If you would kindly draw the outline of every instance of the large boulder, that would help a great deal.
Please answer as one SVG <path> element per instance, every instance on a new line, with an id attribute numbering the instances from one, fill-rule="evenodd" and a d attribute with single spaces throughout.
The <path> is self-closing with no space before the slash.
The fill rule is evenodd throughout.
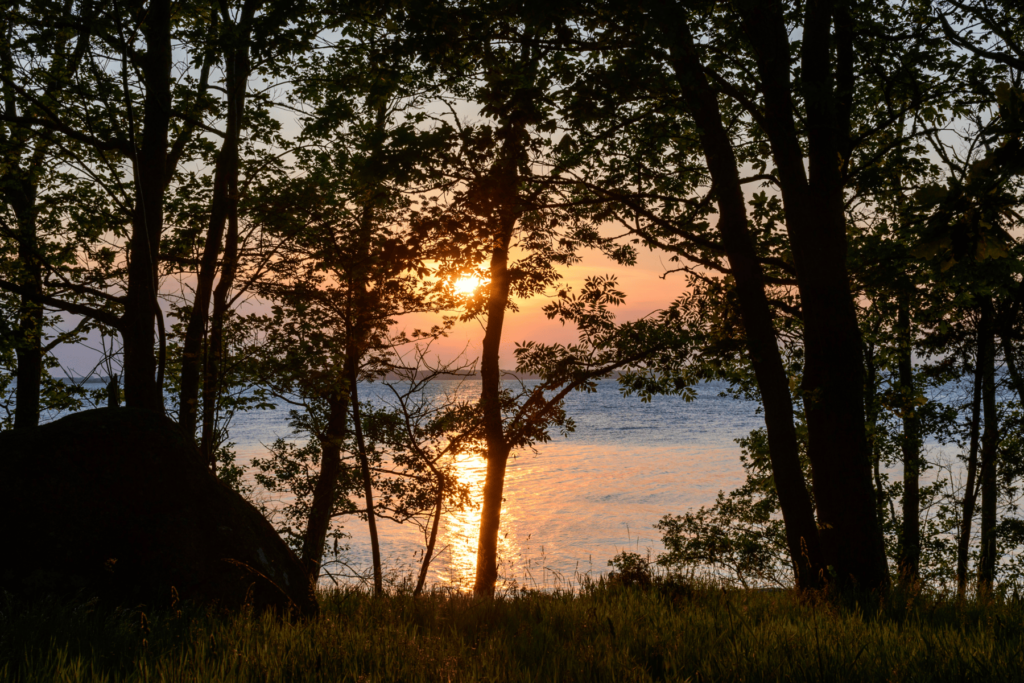
<path id="1" fill-rule="evenodd" d="M 198 448 L 166 416 L 127 408 L 107 408 L 77 413 L 41 427 L 0 433 L 0 517 L 8 525 L 4 540 L 6 560 L 0 563 L 0 586 L 11 593 L 43 592 L 99 598 L 123 604 L 168 605 L 179 599 L 231 608 L 245 605 L 311 615 L 318 607 L 302 565 L 262 515 L 242 497 L 214 477 L 202 461 Z"/>

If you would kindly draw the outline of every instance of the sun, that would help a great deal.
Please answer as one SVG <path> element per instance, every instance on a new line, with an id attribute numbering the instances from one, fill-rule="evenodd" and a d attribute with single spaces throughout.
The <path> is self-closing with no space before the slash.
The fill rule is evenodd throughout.
<path id="1" fill-rule="evenodd" d="M 466 274 L 453 283 L 453 291 L 457 294 L 465 296 L 473 294 L 482 283 L 481 278 L 475 275 L 470 274 Z"/>

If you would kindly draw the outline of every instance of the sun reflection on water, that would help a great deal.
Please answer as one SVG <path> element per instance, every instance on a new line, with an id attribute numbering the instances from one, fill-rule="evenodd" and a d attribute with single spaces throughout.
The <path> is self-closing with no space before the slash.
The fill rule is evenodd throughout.
<path id="1" fill-rule="evenodd" d="M 446 547 L 444 560 L 435 570 L 436 577 L 441 582 L 463 591 L 472 591 L 476 570 L 482 496 L 486 473 L 486 460 L 479 452 L 458 455 L 453 462 L 455 474 L 461 482 L 470 486 L 474 504 L 462 510 L 448 510 L 442 519 L 443 532 L 441 543 Z M 505 501 L 502 507 L 498 548 L 499 578 L 506 573 L 506 563 L 518 555 L 518 543 L 513 529 L 516 518 L 514 510 L 509 504 L 508 478 L 506 480 Z"/>

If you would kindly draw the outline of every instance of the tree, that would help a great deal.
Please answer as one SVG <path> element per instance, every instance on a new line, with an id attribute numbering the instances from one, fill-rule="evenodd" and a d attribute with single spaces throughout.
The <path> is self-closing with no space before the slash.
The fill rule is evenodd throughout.
<path id="1" fill-rule="evenodd" d="M 422 128 L 425 118 L 417 109 L 431 90 L 429 77 L 396 47 L 379 22 L 369 21 L 348 26 L 346 36 L 324 57 L 312 57 L 299 75 L 299 103 L 309 107 L 301 146 L 295 152 L 302 175 L 286 186 L 283 200 L 267 208 L 268 225 L 285 205 L 298 221 L 275 229 L 288 231 L 289 245 L 270 266 L 272 277 L 259 287 L 262 294 L 278 303 L 269 335 L 270 380 L 279 395 L 295 394 L 318 418 L 310 423 L 321 448 L 320 475 L 312 492 L 301 554 L 315 582 L 335 503 L 343 447 L 353 437 L 372 548 L 375 592 L 383 591 L 370 450 L 365 442 L 358 383 L 387 372 L 381 345 L 396 317 L 409 312 L 438 311 L 446 304 L 445 289 L 423 280 L 431 250 L 418 231 L 401 225 L 413 220 L 411 194 L 435 190 L 438 183 L 436 160 L 450 137 L 445 127 Z M 444 324 L 425 336 L 442 333 Z"/>
<path id="2" fill-rule="evenodd" d="M 623 128 L 653 117 L 670 118 L 680 110 L 694 121 L 693 133 L 673 132 L 663 159 L 694 175 L 684 150 L 703 153 L 711 190 L 687 201 L 697 184 L 680 182 L 668 193 L 658 165 L 634 167 L 635 186 L 640 186 L 639 169 L 654 177 L 626 206 L 650 227 L 635 231 L 647 244 L 666 245 L 703 271 L 719 271 L 735 277 L 748 342 L 764 350 L 751 353 L 763 365 L 772 353 L 771 325 L 754 323 L 755 311 L 764 321 L 792 311 L 800 318 L 800 398 L 807 414 L 812 478 L 818 509 L 816 530 L 808 520 L 806 504 L 793 502 L 785 516 L 803 520 L 800 531 L 790 530 L 791 549 L 802 535 L 819 533 L 825 564 L 833 566 L 837 581 L 867 588 L 885 586 L 888 575 L 868 462 L 864 422 L 862 349 L 851 280 L 849 276 L 846 203 L 850 195 L 873 193 L 874 167 L 906 144 L 889 135 L 894 123 L 924 116 L 930 123 L 957 110 L 948 100 L 951 89 L 934 74 L 952 72 L 956 64 L 946 44 L 920 22 L 908 21 L 887 4 L 748 2 L 725 6 L 708 2 L 673 11 L 654 3 L 633 8 L 629 21 L 620 21 L 618 5 L 595 3 L 588 15 L 599 29 L 581 48 L 604 50 L 587 77 L 598 84 L 609 81 L 633 97 L 629 107 L 617 109 L 613 100 L 600 116 L 619 111 Z M 754 246 L 762 291 L 772 283 L 796 282 L 799 301 L 758 304 L 756 269 L 742 272 L 736 238 L 708 239 L 699 201 L 717 201 L 720 228 L 741 236 L 744 226 L 742 179 L 735 166 L 754 171 L 747 180 L 763 182 L 775 196 L 756 195 L 752 215 L 773 215 L 769 207 L 778 206 L 786 234 L 757 236 Z M 779 433 L 790 430 L 782 386 L 773 391 L 776 455 L 791 464 L 793 501 L 801 497 L 792 439 Z M 901 36 L 898 50 L 890 39 L 876 41 L 879 36 Z M 659 211 L 643 213 L 641 198 Z M 597 89 L 583 85 L 584 96 Z M 616 73 L 608 65 L 623 64 Z"/>
<path id="3" fill-rule="evenodd" d="M 780 353 L 768 291 L 770 284 L 791 280 L 791 267 L 778 274 L 765 271 L 768 261 L 748 226 L 748 215 L 739 160 L 731 139 L 738 133 L 724 122 L 732 116 L 707 78 L 699 48 L 690 30 L 691 12 L 655 5 L 648 12 L 638 8 L 634 21 L 623 22 L 598 12 L 593 20 L 605 52 L 580 76 L 577 95 L 568 107 L 575 126 L 595 126 L 588 139 L 581 139 L 580 148 L 600 142 L 619 127 L 624 131 L 595 150 L 606 159 L 632 142 L 633 150 L 621 170 L 604 158 L 597 161 L 605 177 L 585 183 L 587 190 L 622 206 L 623 224 L 649 246 L 665 249 L 710 270 L 726 273 L 732 278 L 748 351 L 763 399 L 776 484 L 779 490 L 792 564 L 802 587 L 819 585 L 824 567 L 812 508 L 800 468 L 789 381 Z M 637 103 L 628 108 L 611 101 L 606 110 L 588 103 L 607 63 L 614 76 L 603 76 L 615 90 L 604 97 L 636 97 Z M 693 166 L 701 154 L 713 187 L 699 202 L 686 196 L 698 192 Z M 701 220 L 711 211 L 711 201 L 718 205 L 717 238 L 707 233 Z M 662 177 L 644 161 L 652 154 L 665 158 L 657 167 L 676 177 Z M 635 175 L 635 194 L 623 192 L 623 181 L 630 183 L 629 175 Z M 680 126 L 673 119 L 681 115 L 690 120 Z M 609 121 L 608 109 L 623 111 Z"/>
<path id="4" fill-rule="evenodd" d="M 213 464 L 214 418 L 221 389 L 225 321 L 229 311 L 241 258 L 239 206 L 246 186 L 254 187 L 255 177 L 239 179 L 244 170 L 240 157 L 247 143 L 259 142 L 268 147 L 273 143 L 277 124 L 269 122 L 267 97 L 249 96 L 250 78 L 256 73 L 284 74 L 293 55 L 309 48 L 311 35 L 320 27 L 306 7 L 283 6 L 258 0 L 245 0 L 235 6 L 225 1 L 217 4 L 211 17 L 211 34 L 201 49 L 215 56 L 223 71 L 223 107 L 224 127 L 221 144 L 213 165 L 213 179 L 208 210 L 208 224 L 199 260 L 195 291 L 182 338 L 178 421 L 184 431 L 190 435 L 196 432 L 201 406 L 200 447 Z"/>
<path id="5" fill-rule="evenodd" d="M 4 69 L 3 84 L 22 98 L 21 109 L 6 107 L 2 118 L 7 124 L 33 130 L 35 140 L 47 140 L 80 150 L 74 161 L 120 205 L 120 219 L 129 222 L 124 261 L 126 280 L 123 296 L 109 292 L 111 283 L 75 289 L 101 302 L 97 307 L 27 289 L 12 281 L 0 281 L 5 289 L 118 330 L 123 338 L 125 398 L 128 405 L 162 411 L 163 319 L 158 306 L 159 252 L 164 220 L 163 203 L 166 190 L 196 128 L 196 109 L 201 110 L 206 83 L 200 79 L 196 90 L 180 89 L 172 82 L 172 39 L 182 28 L 173 21 L 169 0 L 156 0 L 150 3 L 70 4 L 56 12 L 47 5 L 27 5 L 13 17 L 23 51 L 8 55 L 10 69 Z M 47 98 L 54 85 L 31 68 L 36 45 L 49 39 L 56 28 L 59 36 L 80 35 L 81 79 L 72 73 L 55 72 L 52 77 L 71 81 L 56 89 L 64 95 L 58 100 Z M 129 190 L 125 193 L 123 163 L 130 172 Z M 183 123 L 172 131 L 177 111 L 182 117 Z M 159 357 L 154 353 L 159 328 Z M 119 224 L 106 227 L 119 234 Z"/>
<path id="6" fill-rule="evenodd" d="M 19 291 L 15 326 L 3 336 L 14 340 L 16 393 L 13 425 L 16 429 L 38 425 L 44 383 L 48 364 L 47 354 L 57 343 L 74 338 L 73 334 L 60 336 L 50 344 L 44 344 L 46 322 L 44 306 L 39 299 L 44 293 L 43 280 L 49 268 L 66 266 L 70 253 L 44 238 L 55 232 L 62 208 L 59 203 L 61 184 L 73 186 L 75 178 L 67 174 L 44 177 L 43 168 L 59 164 L 59 154 L 49 140 L 34 140 L 28 129 L 8 124 L 0 137 L 3 159 L 0 175 L 0 196 L 12 219 L 0 221 L 3 240 L 12 245 L 9 260 L 5 257 L 5 276 Z M 50 105 L 59 101 L 80 68 L 89 38 L 87 31 L 73 40 L 43 39 L 33 45 L 38 56 L 47 66 L 39 95 Z M 6 73 L 13 74 L 15 67 L 14 45 L 22 44 L 16 26 L 19 7 L 15 6 L 3 12 L 3 44 L 0 48 L 0 63 Z M 0 83 L 4 114 L 14 117 L 30 115 L 34 109 L 11 79 Z M 53 399 L 55 387 L 50 386 L 46 398 Z"/>

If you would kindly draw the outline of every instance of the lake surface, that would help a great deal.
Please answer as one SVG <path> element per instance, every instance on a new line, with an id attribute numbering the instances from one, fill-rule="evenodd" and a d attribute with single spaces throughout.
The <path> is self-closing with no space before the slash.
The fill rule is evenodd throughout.
<path id="1" fill-rule="evenodd" d="M 637 397 L 622 397 L 614 380 L 604 380 L 596 393 L 574 393 L 567 398 L 566 411 L 576 422 L 576 432 L 518 454 L 509 461 L 502 518 L 499 571 L 504 583 L 533 588 L 550 588 L 574 583 L 578 574 L 595 576 L 608 571 L 608 560 L 625 549 L 655 556 L 661 551 L 660 535 L 652 526 L 662 517 L 713 503 L 719 490 L 732 490 L 744 481 L 736 440 L 764 424 L 756 403 L 719 395 L 726 385 L 708 384 L 697 387 L 697 398 L 689 404 L 678 397 L 660 396 L 645 404 Z M 444 516 L 438 547 L 445 550 L 432 564 L 429 583 L 466 589 L 474 577 L 479 508 Z M 237 416 L 230 429 L 241 464 L 266 453 L 265 446 L 279 436 L 291 438 L 286 407 L 275 410 L 257 411 Z M 415 525 L 382 521 L 379 530 L 385 565 L 397 575 L 410 575 L 423 547 L 423 533 Z M 355 518 L 344 520 L 345 531 L 353 535 L 344 561 L 351 567 L 364 570 L 371 562 L 365 523 Z M 458 459 L 459 478 L 473 486 L 479 500 L 485 469 L 483 457 L 470 456 Z M 479 380 L 435 382 L 437 392 L 457 388 L 466 397 L 479 396 Z M 376 383 L 360 385 L 360 399 L 378 403 L 385 401 L 390 391 Z"/>

